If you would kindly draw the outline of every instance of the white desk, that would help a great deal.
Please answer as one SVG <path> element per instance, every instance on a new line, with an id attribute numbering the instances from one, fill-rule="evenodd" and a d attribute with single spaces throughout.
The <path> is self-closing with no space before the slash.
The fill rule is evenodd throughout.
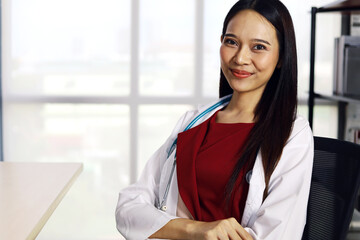
<path id="1" fill-rule="evenodd" d="M 82 170 L 82 163 L 28 163 L 0 162 L 0 239 L 8 240 L 9 239 L 14 240 L 35 239 L 44 225 L 51 215 Z"/>

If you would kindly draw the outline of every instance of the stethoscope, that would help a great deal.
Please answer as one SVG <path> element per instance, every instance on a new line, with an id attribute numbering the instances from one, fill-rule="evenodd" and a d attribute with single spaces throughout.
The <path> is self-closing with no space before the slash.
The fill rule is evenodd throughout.
<path id="1" fill-rule="evenodd" d="M 220 106 L 225 104 L 229 102 L 232 96 L 233 95 L 228 95 L 218 102 L 208 108 L 195 117 L 186 127 L 183 131 L 183 132 L 188 130 L 194 126 L 194 124 L 207 114 Z M 166 211 L 167 209 L 166 203 L 168 196 L 169 191 L 176 165 L 176 151 L 175 153 L 174 160 L 170 175 L 167 184 L 163 197 L 161 201 L 157 206 L 157 208 L 163 211 Z M 173 142 L 167 156 L 167 160 L 176 148 L 177 141 L 177 137 Z"/>

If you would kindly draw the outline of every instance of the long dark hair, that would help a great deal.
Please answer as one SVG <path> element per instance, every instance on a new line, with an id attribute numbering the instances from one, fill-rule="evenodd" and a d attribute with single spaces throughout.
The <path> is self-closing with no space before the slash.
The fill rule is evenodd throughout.
<path id="1" fill-rule="evenodd" d="M 243 149 L 242 155 L 238 161 L 226 188 L 226 194 L 229 200 L 234 191 L 240 170 L 246 166 L 246 173 L 254 163 L 259 149 L 261 153 L 264 170 L 266 187 L 264 192 L 263 199 L 265 199 L 268 193 L 268 186 L 270 178 L 281 156 L 284 147 L 290 135 L 296 114 L 297 102 L 297 62 L 296 43 L 294 29 L 291 17 L 286 7 L 278 0 L 240 0 L 231 8 L 226 17 L 223 24 L 222 37 L 226 32 L 228 24 L 233 17 L 239 12 L 246 9 L 250 9 L 255 11 L 264 17 L 275 27 L 277 36 L 279 43 L 279 57 L 280 67 L 276 68 L 265 89 L 254 111 L 254 117 L 255 124 Z M 220 97 L 233 93 L 221 69 L 219 93 Z"/>

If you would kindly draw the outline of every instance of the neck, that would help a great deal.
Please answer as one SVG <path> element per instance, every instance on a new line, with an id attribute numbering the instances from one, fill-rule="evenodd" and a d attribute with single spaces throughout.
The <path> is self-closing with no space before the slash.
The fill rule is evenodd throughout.
<path id="1" fill-rule="evenodd" d="M 226 108 L 222 113 L 217 120 L 219 122 L 240 122 L 249 123 L 254 122 L 254 112 L 257 104 L 260 98 L 256 98 L 245 93 L 240 93 L 234 92 L 230 101 Z"/>

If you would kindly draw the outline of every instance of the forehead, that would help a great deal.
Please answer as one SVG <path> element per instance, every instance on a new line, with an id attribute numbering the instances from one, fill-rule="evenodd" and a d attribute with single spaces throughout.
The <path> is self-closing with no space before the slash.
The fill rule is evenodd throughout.
<path id="1" fill-rule="evenodd" d="M 237 13 L 229 22 L 227 28 L 226 33 L 232 33 L 238 36 L 244 36 L 254 38 L 266 38 L 266 40 L 277 40 L 276 31 L 274 26 L 264 17 L 260 14 L 253 10 L 247 10 L 243 10 Z"/>

